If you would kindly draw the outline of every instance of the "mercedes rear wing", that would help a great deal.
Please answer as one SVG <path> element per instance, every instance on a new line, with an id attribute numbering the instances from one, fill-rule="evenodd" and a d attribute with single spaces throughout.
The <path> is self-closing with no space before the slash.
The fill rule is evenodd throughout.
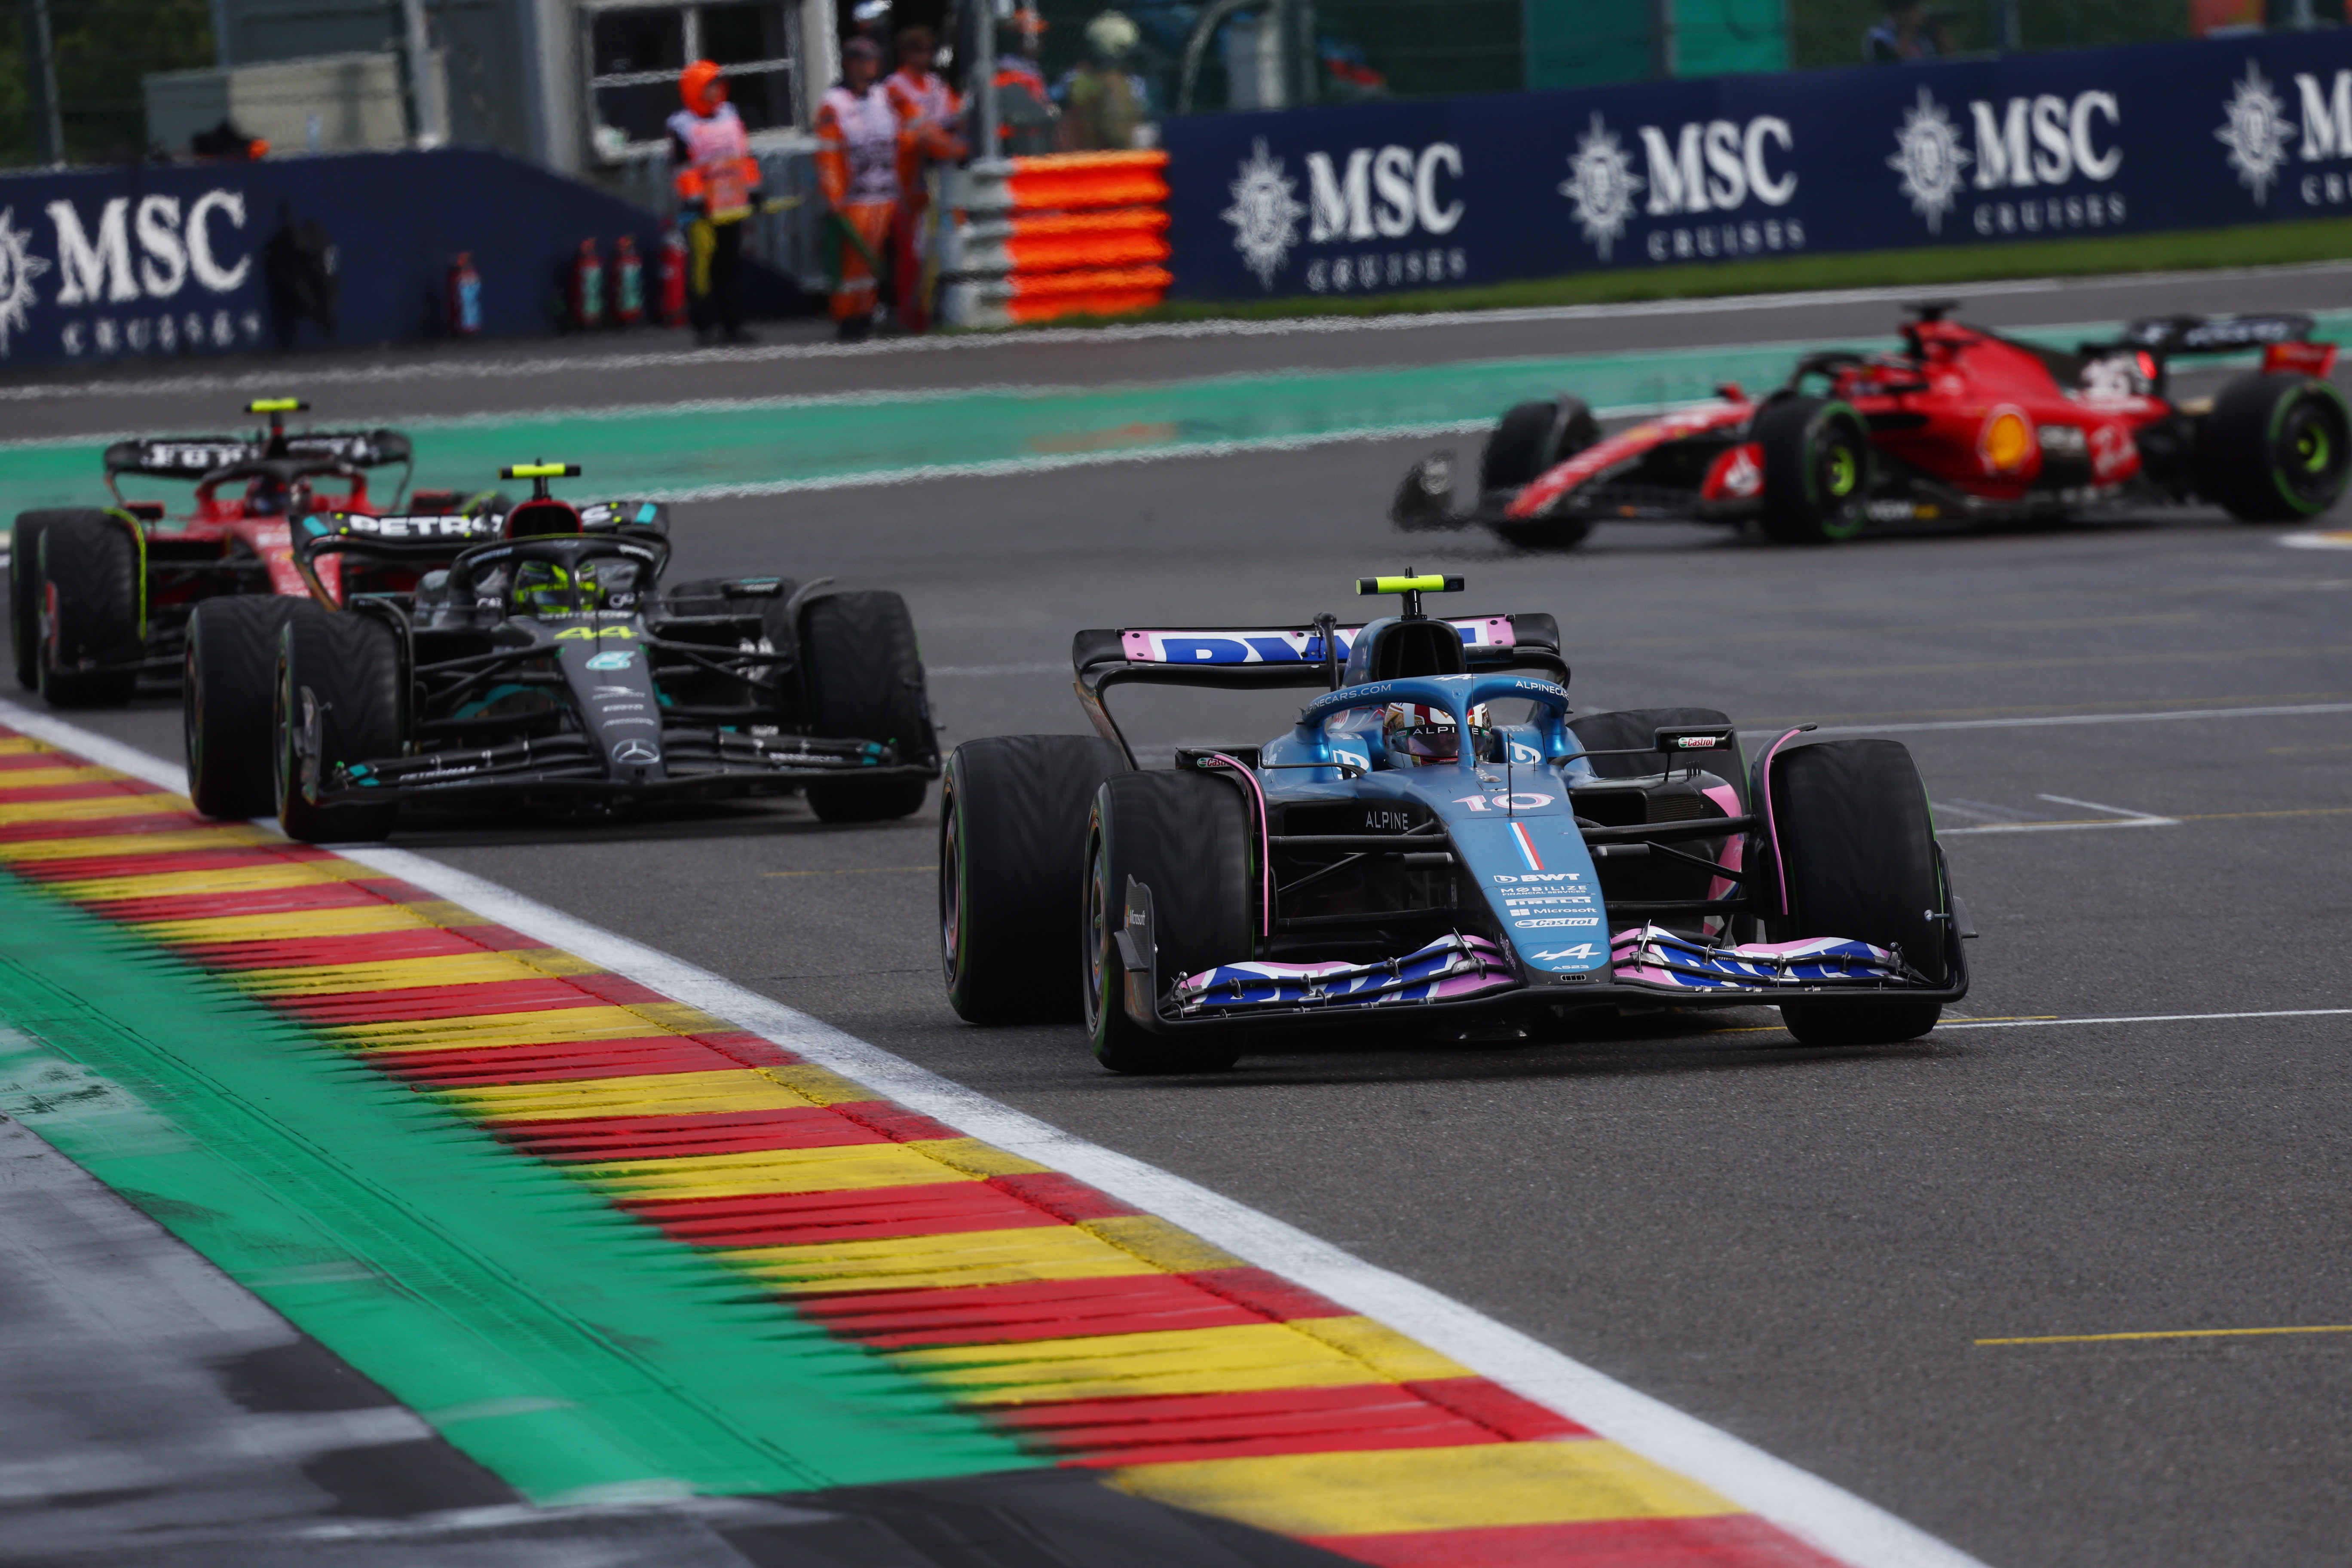
<path id="1" fill-rule="evenodd" d="M 1361 626 L 1342 626 L 1327 616 L 1306 626 L 1087 629 L 1075 635 L 1072 655 L 1078 695 L 1097 730 L 1132 757 L 1133 753 L 1105 705 L 1105 694 L 1114 684 L 1137 683 L 1246 689 L 1337 689 Z M 1546 613 L 1444 618 L 1461 637 L 1467 668 L 1474 674 L 1517 668 L 1542 670 L 1565 684 L 1570 672 L 1560 653 L 1557 621 Z"/>

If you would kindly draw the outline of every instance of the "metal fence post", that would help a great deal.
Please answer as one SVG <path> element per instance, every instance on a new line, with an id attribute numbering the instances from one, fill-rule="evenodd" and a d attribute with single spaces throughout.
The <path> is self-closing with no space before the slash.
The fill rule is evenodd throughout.
<path id="1" fill-rule="evenodd" d="M 55 68 L 53 37 L 47 0 L 20 0 L 27 75 L 28 106 L 33 121 L 34 138 L 44 163 L 61 166 L 65 162 L 65 147 Z"/>

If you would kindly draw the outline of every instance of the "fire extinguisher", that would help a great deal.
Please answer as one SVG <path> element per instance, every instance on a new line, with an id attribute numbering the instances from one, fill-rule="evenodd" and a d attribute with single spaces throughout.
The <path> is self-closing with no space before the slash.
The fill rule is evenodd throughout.
<path id="1" fill-rule="evenodd" d="M 675 225 L 665 233 L 658 271 L 657 318 L 662 325 L 672 328 L 683 327 L 687 321 L 687 293 L 688 253 L 684 236 Z"/>
<path id="2" fill-rule="evenodd" d="M 645 291 L 642 262 L 636 252 L 633 237 L 624 235 L 616 242 L 616 254 L 614 261 L 613 313 L 615 325 L 635 326 L 643 320 L 645 311 Z"/>
<path id="3" fill-rule="evenodd" d="M 592 237 L 582 240 L 572 274 L 571 304 L 572 324 L 577 330 L 591 330 L 602 324 L 604 314 L 604 268 L 595 240 Z"/>
<path id="4" fill-rule="evenodd" d="M 482 324 L 481 279 L 472 265 L 469 252 L 460 252 L 449 267 L 447 281 L 450 328 L 457 336 L 468 337 L 479 334 Z"/>

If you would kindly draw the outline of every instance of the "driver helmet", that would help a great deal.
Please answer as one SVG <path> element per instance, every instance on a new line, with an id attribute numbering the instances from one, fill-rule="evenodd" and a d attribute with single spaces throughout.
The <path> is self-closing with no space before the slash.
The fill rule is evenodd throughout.
<path id="1" fill-rule="evenodd" d="M 510 602 L 516 613 L 535 616 L 575 614 L 598 608 L 599 595 L 593 575 L 583 569 L 576 574 L 557 563 L 528 560 L 516 563 Z"/>
<path id="2" fill-rule="evenodd" d="M 1387 707 L 1382 724 L 1382 740 L 1391 763 L 1400 769 L 1459 761 L 1461 739 L 1451 712 L 1441 706 L 1394 702 Z M 1493 750 L 1494 732 L 1486 707 L 1482 704 L 1470 709 L 1469 716 L 1474 755 L 1486 756 Z"/>

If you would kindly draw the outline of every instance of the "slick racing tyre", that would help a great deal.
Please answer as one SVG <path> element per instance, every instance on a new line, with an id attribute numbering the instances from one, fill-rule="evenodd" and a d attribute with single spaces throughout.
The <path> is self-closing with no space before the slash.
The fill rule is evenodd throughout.
<path id="1" fill-rule="evenodd" d="M 141 623 L 141 549 L 131 526 L 102 511 L 55 516 L 39 532 L 40 611 L 39 689 L 49 702 L 59 707 L 116 706 L 129 701 L 135 689 L 143 641 Z"/>
<path id="2" fill-rule="evenodd" d="M 1068 985 L 1070 953 L 1079 945 L 1088 813 L 1102 780 L 1129 769 L 1119 748 L 1093 735 L 995 736 L 964 742 L 950 756 L 942 782 L 939 893 L 942 965 L 950 1004 L 961 1018 L 974 1024 L 1068 1022 L 1083 1016 L 1078 997 Z"/>
<path id="3" fill-rule="evenodd" d="M 2352 464 L 2352 420 L 2342 395 L 2327 382 L 2289 374 L 2243 376 L 2226 384 L 2200 426 L 2198 449 L 2200 485 L 2205 495 L 2242 521 L 2292 521 L 2326 512 L 2342 496 Z"/>
<path id="4" fill-rule="evenodd" d="M 1487 440 L 1479 463 L 1481 500 L 1524 487 L 1554 466 L 1595 443 L 1601 437 L 1597 422 L 1583 400 L 1564 394 L 1553 400 L 1520 404 L 1508 410 Z M 1517 547 L 1532 550 L 1572 549 L 1590 533 L 1591 521 L 1549 518 L 1496 524 L 1497 534 Z"/>
<path id="5" fill-rule="evenodd" d="M 1769 536 L 1786 544 L 1835 542 L 1853 539 L 1865 524 L 1873 467 L 1873 451 L 1864 424 L 1856 411 L 1845 403 L 1793 395 L 1770 403 L 1756 419 L 1755 437 L 1763 452 L 1764 482 L 1762 523 Z"/>
<path id="6" fill-rule="evenodd" d="M 1086 1020 L 1097 1059 L 1112 1071 L 1133 1074 L 1222 1070 L 1234 1065 L 1240 1054 L 1240 1037 L 1227 1029 L 1199 1037 L 1169 1037 L 1153 1034 L 1132 1021 L 1125 1007 L 1129 973 L 1116 936 L 1124 924 L 1129 879 L 1150 889 L 1160 990 L 1222 963 L 1247 962 L 1253 952 L 1254 911 L 1249 810 L 1234 782 L 1203 773 L 1129 772 L 1112 774 L 1098 788 L 1087 826 L 1082 943 Z"/>
<path id="7" fill-rule="evenodd" d="M 17 514 L 13 525 L 9 570 L 10 629 L 17 679 L 23 689 L 37 690 L 39 685 L 42 592 L 40 542 L 44 531 L 53 523 L 86 520 L 105 521 L 105 513 L 87 509 L 37 510 Z"/>
<path id="8" fill-rule="evenodd" d="M 1768 783 L 1790 913 L 1769 924 L 1775 942 L 1836 936 L 1899 951 L 1904 962 L 1938 988 L 1950 984 L 1946 922 L 1936 917 L 1948 910 L 1926 794 L 1910 755 L 1900 742 L 1843 739 L 1784 750 L 1771 764 Z M 1818 1046 L 1875 1046 L 1910 1039 L 1932 1030 L 1942 1011 L 1939 1003 L 1889 999 L 1863 1002 L 1790 1002 L 1780 1006 L 1785 1026 L 1802 1043 Z"/>
<path id="9" fill-rule="evenodd" d="M 402 679 L 394 631 L 386 623 L 367 615 L 331 612 L 307 601 L 294 601 L 280 632 L 275 664 L 273 783 L 278 818 L 288 837 L 301 842 L 383 839 L 393 830 L 397 805 L 318 805 L 301 793 L 305 752 L 314 748 L 322 782 L 337 766 L 396 756 L 403 747 Z"/>
<path id="10" fill-rule="evenodd" d="M 800 647 L 810 704 L 810 732 L 824 738 L 870 740 L 894 747 L 902 763 L 929 763 L 938 756 L 929 718 L 919 652 L 912 620 L 901 595 L 888 591 L 829 594 L 802 609 Z M 929 784 L 918 777 L 869 782 L 849 780 L 808 784 L 805 795 L 815 816 L 827 822 L 862 822 L 902 818 L 922 806 Z"/>
<path id="11" fill-rule="evenodd" d="M 188 621 L 184 657 L 184 737 L 191 797 L 198 812 L 217 818 L 251 818 L 274 812 L 276 775 L 271 759 L 278 647 L 285 623 L 299 601 L 280 595 L 221 595 L 198 604 Z"/>

